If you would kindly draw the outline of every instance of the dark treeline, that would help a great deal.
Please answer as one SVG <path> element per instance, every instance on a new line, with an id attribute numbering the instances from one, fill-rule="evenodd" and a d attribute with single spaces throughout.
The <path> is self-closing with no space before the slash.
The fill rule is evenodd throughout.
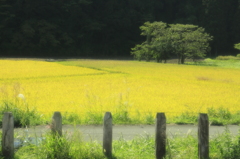
<path id="1" fill-rule="evenodd" d="M 206 29 L 214 38 L 211 44 L 212 50 L 209 56 L 214 56 L 222 54 L 229 54 L 233 52 L 233 45 L 240 42 L 240 0 L 0 0 L 0 55 L 3 56 L 125 56 L 130 55 L 130 49 L 139 43 L 144 41 L 144 37 L 140 36 L 140 31 L 139 27 L 147 21 L 162 21 L 170 24 L 174 24 L 178 23 L 198 25 Z"/>

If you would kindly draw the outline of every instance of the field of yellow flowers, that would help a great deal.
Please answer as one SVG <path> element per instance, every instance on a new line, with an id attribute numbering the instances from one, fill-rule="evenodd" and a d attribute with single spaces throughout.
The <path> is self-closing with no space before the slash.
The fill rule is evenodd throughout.
<path id="1" fill-rule="evenodd" d="M 35 109 L 47 118 L 51 116 L 54 111 L 60 111 L 63 113 L 76 114 L 80 116 L 82 120 L 86 120 L 90 116 L 96 114 L 102 116 L 104 112 L 109 111 L 121 117 L 121 114 L 133 119 L 144 120 L 150 115 L 154 115 L 158 112 L 165 112 L 167 117 L 176 116 L 186 112 L 198 113 L 201 112 L 207 112 L 207 108 L 226 108 L 233 113 L 240 111 L 240 100 L 239 96 L 240 92 L 240 69 L 233 69 L 213 67 L 170 64 L 163 64 L 132 61 L 110 60 L 74 60 L 53 62 L 30 60 L 0 60 L 0 101 L 12 101 L 16 104 L 20 105 L 23 109 L 27 106 Z"/>

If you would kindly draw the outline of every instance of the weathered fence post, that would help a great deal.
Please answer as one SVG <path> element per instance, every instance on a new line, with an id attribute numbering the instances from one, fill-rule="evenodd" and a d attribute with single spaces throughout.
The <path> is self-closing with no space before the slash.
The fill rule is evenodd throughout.
<path id="1" fill-rule="evenodd" d="M 12 158 L 14 155 L 14 121 L 13 116 L 11 112 L 6 112 L 3 117 L 2 124 L 2 153 L 5 159 L 6 158 Z"/>
<path id="2" fill-rule="evenodd" d="M 156 158 L 159 159 L 163 159 L 165 157 L 166 153 L 166 118 L 164 113 L 157 113 L 156 118 L 156 126 L 155 143 L 156 149 L 155 154 L 156 152 Z"/>
<path id="3" fill-rule="evenodd" d="M 198 158 L 201 159 L 208 159 L 209 157 L 209 125 L 208 116 L 209 115 L 205 114 L 200 113 L 199 115 L 198 122 Z"/>
<path id="4" fill-rule="evenodd" d="M 62 136 L 62 117 L 60 112 L 54 112 L 54 114 L 52 118 L 52 120 L 51 131 L 55 134 L 59 134 L 57 135 Z"/>
<path id="5" fill-rule="evenodd" d="M 112 117 L 111 112 L 106 112 L 104 117 L 103 130 L 103 152 L 107 157 L 111 157 L 112 155 Z"/>

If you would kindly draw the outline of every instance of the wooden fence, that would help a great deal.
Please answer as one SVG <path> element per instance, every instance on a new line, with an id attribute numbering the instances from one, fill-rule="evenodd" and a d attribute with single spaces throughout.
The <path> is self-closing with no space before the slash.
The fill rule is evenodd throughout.
<path id="1" fill-rule="evenodd" d="M 13 116 L 11 112 L 6 112 L 3 117 L 2 126 L 2 153 L 5 158 L 10 158 L 14 156 L 14 123 Z M 208 115 L 200 113 L 198 120 L 198 159 L 209 159 L 209 124 Z M 166 118 L 164 113 L 157 113 L 156 116 L 155 140 L 155 153 L 156 159 L 163 159 L 166 154 L 166 139 L 167 141 L 166 132 Z M 110 159 L 112 155 L 112 117 L 111 112 L 106 112 L 103 119 L 103 153 Z M 55 112 L 52 118 L 52 122 L 51 131 L 56 135 L 62 136 L 62 117 L 60 112 Z"/>

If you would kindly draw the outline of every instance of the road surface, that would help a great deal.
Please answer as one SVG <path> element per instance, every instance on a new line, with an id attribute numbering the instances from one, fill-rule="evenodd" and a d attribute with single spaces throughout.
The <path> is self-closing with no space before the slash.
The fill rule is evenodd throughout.
<path id="1" fill-rule="evenodd" d="M 118 140 L 116 139 L 122 138 L 126 140 L 130 140 L 137 136 L 141 136 L 148 135 L 154 136 L 155 132 L 155 125 L 113 125 L 113 140 Z M 71 125 L 63 125 L 63 134 L 66 133 L 71 133 L 75 131 L 80 132 L 81 132 L 82 136 L 85 141 L 89 141 L 93 140 L 102 141 L 103 135 L 103 126 L 99 125 L 86 125 L 88 126 L 80 125 L 75 126 Z M 167 137 L 181 136 L 185 136 L 188 134 L 190 134 L 194 136 L 197 136 L 198 125 L 167 125 Z M 42 126 L 38 126 L 29 128 L 18 128 L 14 129 L 14 133 L 18 136 L 21 136 L 26 135 L 34 137 L 38 136 L 38 137 L 48 132 L 50 132 L 50 127 L 46 125 Z M 210 138 L 222 133 L 227 129 L 229 130 L 231 134 L 236 135 L 238 135 L 240 128 L 240 126 L 234 125 L 230 125 L 226 126 L 210 126 L 209 128 L 209 132 Z"/>

